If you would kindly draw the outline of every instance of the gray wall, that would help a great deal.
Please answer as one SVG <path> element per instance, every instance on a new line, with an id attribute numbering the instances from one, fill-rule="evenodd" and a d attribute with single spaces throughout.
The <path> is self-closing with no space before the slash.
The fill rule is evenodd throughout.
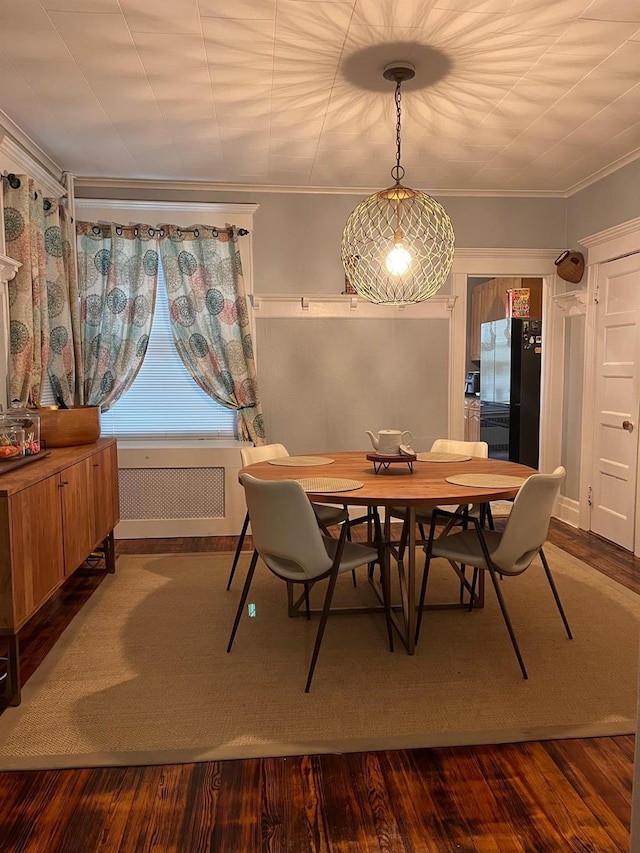
<path id="1" fill-rule="evenodd" d="M 448 435 L 448 376 L 443 357 L 448 351 L 448 321 L 444 320 L 306 319 L 257 319 L 258 370 L 268 441 L 284 443 L 290 453 L 324 452 L 331 450 L 372 450 L 365 430 L 377 431 L 384 428 L 407 429 L 413 433 L 412 447 L 417 450 L 429 449 L 434 439 Z"/>
<path id="2" fill-rule="evenodd" d="M 340 258 L 341 235 L 348 216 L 363 197 L 355 194 L 289 193 L 167 190 L 125 190 L 78 187 L 76 197 L 142 199 L 146 200 L 253 203 L 260 205 L 255 217 L 254 254 L 255 275 L 254 288 L 256 293 L 340 293 L 344 288 L 344 275 Z M 456 236 L 456 245 L 462 247 L 555 248 L 565 243 L 565 203 L 564 199 L 464 197 L 439 198 L 451 218 Z"/>
<path id="3" fill-rule="evenodd" d="M 640 158 L 570 197 L 567 201 L 567 245 L 574 249 L 579 240 L 605 229 L 635 218 L 640 217 Z"/>

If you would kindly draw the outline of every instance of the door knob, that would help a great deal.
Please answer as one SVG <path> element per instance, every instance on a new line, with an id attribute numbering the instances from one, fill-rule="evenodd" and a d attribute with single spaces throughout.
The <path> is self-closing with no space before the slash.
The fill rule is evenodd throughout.
<path id="1" fill-rule="evenodd" d="M 632 432 L 633 430 L 633 424 L 628 420 L 626 420 L 622 422 L 622 428 L 628 432 Z"/>

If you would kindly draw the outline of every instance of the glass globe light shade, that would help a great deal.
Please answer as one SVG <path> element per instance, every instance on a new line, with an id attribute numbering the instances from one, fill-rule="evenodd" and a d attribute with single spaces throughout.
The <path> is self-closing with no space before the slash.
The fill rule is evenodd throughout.
<path id="1" fill-rule="evenodd" d="M 370 302 L 401 305 L 421 302 L 434 295 L 441 287 L 449 274 L 453 260 L 455 239 L 452 224 L 444 208 L 428 194 L 397 184 L 393 187 L 377 192 L 363 200 L 350 214 L 343 233 L 341 254 L 346 276 L 358 295 Z"/>

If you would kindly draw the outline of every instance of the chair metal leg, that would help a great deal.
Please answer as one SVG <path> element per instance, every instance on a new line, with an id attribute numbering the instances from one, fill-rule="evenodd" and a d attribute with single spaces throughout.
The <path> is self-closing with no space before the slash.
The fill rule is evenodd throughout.
<path id="1" fill-rule="evenodd" d="M 254 574 L 258 558 L 258 552 L 254 550 L 241 596 L 227 648 L 228 654 L 231 650 L 240 620 L 246 601 Z"/>
<path id="2" fill-rule="evenodd" d="M 336 551 L 332 568 L 329 577 L 329 581 L 315 643 L 311 663 L 309 668 L 307 680 L 305 688 L 305 693 L 309 692 L 326 624 L 330 610 L 332 600 L 337 580 L 339 568 L 345 544 L 347 531 L 347 526 L 343 526 Z"/>
<path id="3" fill-rule="evenodd" d="M 304 592 L 305 604 L 306 616 L 307 622 L 311 620 L 310 606 L 309 591 L 309 584 L 305 583 L 304 586 Z"/>
<path id="4" fill-rule="evenodd" d="M 554 581 L 551 574 L 547 560 L 542 548 L 539 551 L 540 558 L 542 563 L 550 586 L 558 609 L 562 619 L 569 639 L 574 639 L 570 628 Z"/>
<path id="5" fill-rule="evenodd" d="M 317 634 L 312 657 L 305 688 L 305 693 L 309 692 L 320 648 L 324 632 L 330 609 L 338 575 L 339 560 L 337 561 L 330 577 Z"/>
<path id="6" fill-rule="evenodd" d="M 344 523 L 347 527 L 347 534 L 346 532 L 347 541 L 352 542 L 351 528 L 349 522 L 348 518 Z M 354 587 L 357 587 L 357 582 L 356 571 L 353 569 L 351 573 L 352 577 L 352 582 Z M 348 511 L 347 505 L 343 505 L 344 509 Z"/>
<path id="7" fill-rule="evenodd" d="M 227 592 L 230 589 L 240 555 L 247 532 L 249 521 L 248 511 L 245 516 L 244 522 L 236 549 L 233 562 L 227 584 L 226 588 Z"/>
<path id="8" fill-rule="evenodd" d="M 343 523 L 347 525 L 347 541 L 352 541 L 351 531 L 348 519 Z M 319 525 L 322 532 L 329 538 L 333 538 L 329 530 L 326 526 Z M 357 579 L 355 570 L 353 570 L 351 574 L 352 574 L 352 582 L 354 587 L 357 587 Z"/>
<path id="9" fill-rule="evenodd" d="M 470 613 L 473 608 L 473 604 L 475 596 L 475 590 L 480 569 L 474 568 L 472 579 L 471 587 L 470 600 L 467 608 Z"/>
<path id="10" fill-rule="evenodd" d="M 522 657 L 519 648 L 512 625 L 500 587 L 496 571 L 489 561 L 488 569 L 498 600 L 503 617 L 524 679 L 528 679 L 527 671 Z"/>
<path id="11" fill-rule="evenodd" d="M 494 520 L 493 519 L 490 502 L 487 502 L 480 505 L 480 523 L 483 528 L 487 527 L 491 530 L 495 530 Z"/>

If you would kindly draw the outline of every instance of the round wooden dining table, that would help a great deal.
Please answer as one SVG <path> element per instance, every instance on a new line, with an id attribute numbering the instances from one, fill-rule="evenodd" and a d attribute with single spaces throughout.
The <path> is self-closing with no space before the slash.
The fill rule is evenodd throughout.
<path id="1" fill-rule="evenodd" d="M 313 484 L 303 483 L 311 502 L 371 507 L 405 507 L 408 527 L 407 560 L 398 564 L 401 599 L 401 619 L 394 620 L 408 653 L 413 654 L 415 650 L 416 588 L 416 510 L 445 506 L 488 503 L 492 501 L 514 499 L 521 483 L 490 486 L 458 485 L 448 482 L 447 478 L 458 475 L 492 475 L 498 478 L 506 476 L 525 479 L 537 471 L 527 466 L 503 460 L 473 457 L 464 461 L 413 461 L 412 469 L 402 460 L 376 472 L 365 451 L 351 452 L 331 452 L 312 454 L 323 459 L 325 464 L 296 466 L 273 464 L 273 460 L 250 465 L 240 470 L 262 480 L 300 480 L 319 479 L 324 482 Z M 385 524 L 385 559 L 390 559 L 390 517 L 387 513 Z M 354 481 L 354 488 L 344 491 L 339 481 Z M 310 485 L 318 490 L 309 490 Z"/>

